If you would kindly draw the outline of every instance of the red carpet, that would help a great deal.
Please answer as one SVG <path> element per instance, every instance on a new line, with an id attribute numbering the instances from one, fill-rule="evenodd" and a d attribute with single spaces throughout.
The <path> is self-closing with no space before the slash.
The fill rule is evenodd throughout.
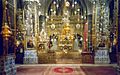
<path id="1" fill-rule="evenodd" d="M 63 67 L 65 68 L 61 67 L 58 67 L 53 69 L 55 71 L 53 72 L 60 73 L 72 73 L 73 71 L 73 69 L 68 67 Z"/>
<path id="2" fill-rule="evenodd" d="M 95 67 L 89 66 L 90 67 L 83 66 L 79 67 L 81 66 L 25 66 L 21 67 L 18 67 L 17 70 L 17 75 L 115 75 L 116 74 L 114 68 L 113 67 L 109 67 L 105 66 L 107 67 L 99 66 Z"/>

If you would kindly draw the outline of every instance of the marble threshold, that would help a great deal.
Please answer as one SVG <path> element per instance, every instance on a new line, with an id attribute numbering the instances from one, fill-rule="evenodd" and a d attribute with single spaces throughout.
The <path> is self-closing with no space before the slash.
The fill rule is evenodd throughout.
<path id="1" fill-rule="evenodd" d="M 28 66 L 109 66 L 116 67 L 118 65 L 116 64 L 21 64 L 23 65 L 19 64 L 21 65 L 16 64 L 16 67 L 21 67 L 22 65 L 22 67 L 26 66 L 30 67 Z"/>

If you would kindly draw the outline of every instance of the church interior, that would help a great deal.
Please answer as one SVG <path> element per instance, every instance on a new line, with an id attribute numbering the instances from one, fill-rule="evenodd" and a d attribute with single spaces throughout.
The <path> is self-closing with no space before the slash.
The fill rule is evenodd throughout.
<path id="1" fill-rule="evenodd" d="M 120 0 L 0 0 L 0 11 L 1 9 L 0 18 L 0 71 L 0 75 L 107 75 L 105 74 L 114 75 L 120 75 Z"/>

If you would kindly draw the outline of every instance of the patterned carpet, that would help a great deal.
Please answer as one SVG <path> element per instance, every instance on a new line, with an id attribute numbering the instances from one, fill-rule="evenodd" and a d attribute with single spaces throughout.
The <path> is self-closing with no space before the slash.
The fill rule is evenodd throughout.
<path id="1" fill-rule="evenodd" d="M 18 67 L 17 70 L 17 75 L 116 75 L 115 69 L 113 67 L 107 66 L 20 66 L 22 67 Z"/>

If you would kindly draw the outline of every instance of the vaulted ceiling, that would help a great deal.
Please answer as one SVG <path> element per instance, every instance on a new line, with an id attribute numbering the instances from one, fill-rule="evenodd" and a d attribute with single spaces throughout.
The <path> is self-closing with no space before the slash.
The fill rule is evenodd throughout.
<path id="1" fill-rule="evenodd" d="M 92 11 L 91 12 L 92 7 L 92 3 L 88 0 L 80 0 L 81 4 L 84 10 L 85 9 L 86 9 L 89 15 Z M 38 1 L 42 4 L 41 5 L 40 9 L 42 14 L 45 13 L 42 11 L 46 11 L 49 5 L 52 1 L 53 0 L 40 0 Z"/>
<path id="2" fill-rule="evenodd" d="M 37 2 L 41 4 L 39 5 L 41 5 L 39 9 L 41 12 L 41 14 L 45 14 L 45 12 L 49 6 L 52 1 L 53 0 L 22 0 L 25 1 L 37 1 Z M 83 8 L 83 9 L 87 10 L 87 14 L 92 14 L 92 6 L 93 6 L 92 2 L 96 1 L 95 2 L 100 0 L 80 0 L 81 4 Z M 112 0 L 106 0 L 109 5 L 109 2 L 112 1 Z M 18 1 L 19 1 L 20 0 L 18 0 Z"/>

